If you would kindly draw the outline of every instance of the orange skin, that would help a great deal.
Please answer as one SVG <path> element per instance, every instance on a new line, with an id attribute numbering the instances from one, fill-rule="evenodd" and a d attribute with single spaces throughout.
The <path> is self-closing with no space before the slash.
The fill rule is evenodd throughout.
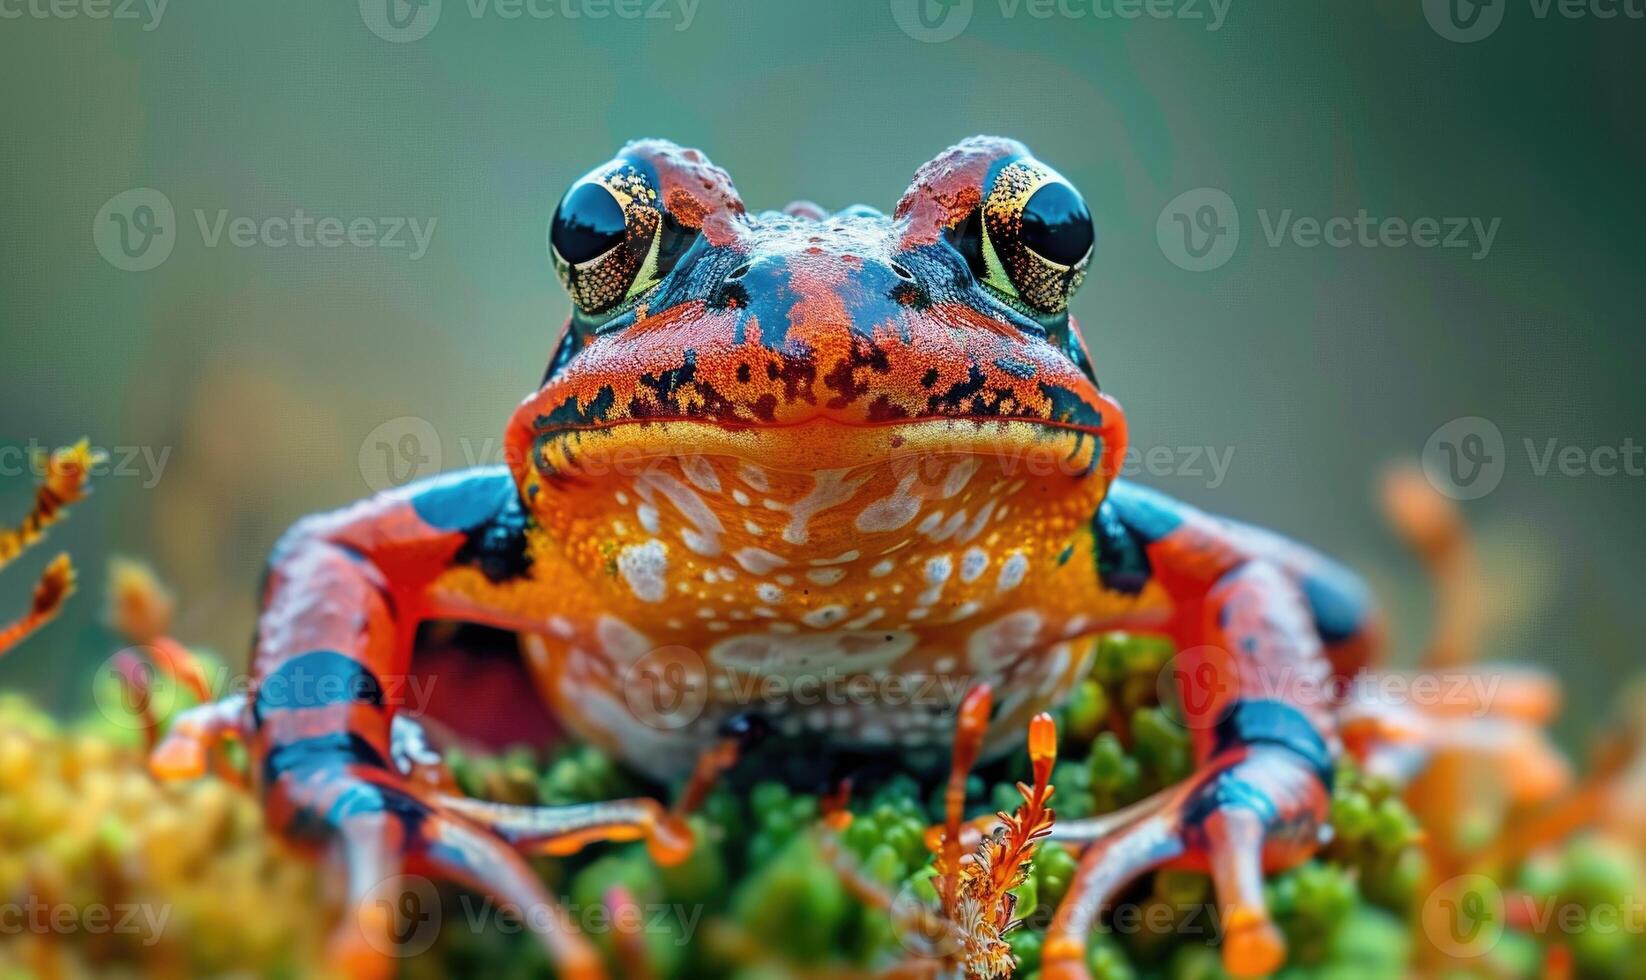
<path id="1" fill-rule="evenodd" d="M 401 869 L 453 879 L 517 900 L 549 902 L 518 852 L 565 853 L 592 840 L 645 838 L 660 861 L 679 860 L 691 846 L 678 819 L 647 799 L 559 810 L 483 807 L 450 795 L 407 760 L 407 726 L 394 722 L 420 621 L 472 621 L 519 631 L 538 693 L 572 732 L 661 779 L 683 776 L 733 719 L 756 713 L 796 745 L 899 753 L 945 749 L 964 690 L 986 682 L 997 694 L 985 752 L 1007 749 L 1086 672 L 1096 634 L 1121 629 L 1169 633 L 1184 647 L 1225 651 L 1186 657 L 1179 675 L 1203 770 L 1132 825 L 1069 825 L 1069 835 L 1096 841 L 1074 895 L 1099 901 L 1132 874 L 1168 860 L 1210 868 L 1230 905 L 1230 966 L 1248 974 L 1275 965 L 1279 943 L 1261 910 L 1261 867 L 1293 863 L 1316 847 L 1337 740 L 1333 718 L 1308 685 L 1363 661 L 1375 625 L 1356 584 L 1312 552 L 1115 481 L 1127 431 L 1120 407 L 1100 390 L 1065 300 L 1081 281 L 1089 253 L 1059 264 L 1044 225 L 1072 213 L 1065 181 L 1013 141 L 973 138 L 922 168 L 890 219 L 867 209 L 748 214 L 726 174 L 696 152 L 656 140 L 636 143 L 569 191 L 561 208 L 597 232 L 610 213 L 623 219 L 599 255 L 562 255 L 582 246 L 557 211 L 554 259 L 578 304 L 542 387 L 523 401 L 507 427 L 507 468 L 446 475 L 298 523 L 272 559 L 244 725 L 272 818 L 294 835 L 343 841 L 356 901 Z M 1078 976 L 1095 911 L 1070 903 L 1053 924 L 1044 976 Z M 338 962 L 356 974 L 381 970 L 384 923 L 364 914 L 338 939 Z M 598 958 L 575 932 L 552 927 L 543 938 L 566 976 L 599 976 Z M 859 683 L 849 704 L 782 700 L 751 681 Z M 201 754 L 162 745 L 158 758 L 186 771 Z M 884 693 L 896 684 L 935 699 L 916 705 Z"/>

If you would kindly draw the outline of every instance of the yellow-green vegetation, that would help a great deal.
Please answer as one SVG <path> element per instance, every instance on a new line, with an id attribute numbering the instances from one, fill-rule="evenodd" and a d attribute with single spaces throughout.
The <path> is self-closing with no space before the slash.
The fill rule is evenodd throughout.
<path id="1" fill-rule="evenodd" d="M 239 974 L 297 976 L 309 974 L 326 931 L 315 870 L 265 833 L 260 809 L 251 794 L 218 779 L 164 786 L 148 776 L 141 748 L 115 735 L 104 720 L 66 727 L 36 710 L 19 695 L 0 696 L 0 967 L 6 977 L 202 976 Z"/>
<path id="2" fill-rule="evenodd" d="M 61 726 L 14 697 L 0 698 L 0 886 L 14 903 L 35 895 L 70 911 L 75 928 L 0 931 L 0 966 L 7 976 L 311 976 L 335 912 L 312 865 L 266 836 L 251 793 L 219 779 L 162 787 L 143 769 L 141 726 L 108 711 L 118 700 L 106 689 L 96 724 Z M 734 771 L 692 820 L 703 845 L 683 866 L 659 870 L 638 845 L 596 847 L 574 858 L 541 860 L 543 878 L 588 933 L 618 958 L 609 905 L 618 885 L 637 906 L 639 930 L 623 956 L 642 960 L 655 977 L 720 977 L 859 976 L 909 955 L 910 944 L 884 910 L 865 907 L 844 882 L 817 829 L 823 802 L 806 788 L 774 779 L 757 753 Z M 1343 765 L 1331 805 L 1336 838 L 1314 860 L 1270 880 L 1269 899 L 1292 953 L 1283 977 L 1370 980 L 1411 976 L 1424 946 L 1417 917 L 1424 885 L 1419 826 L 1391 789 Z M 1102 642 L 1090 675 L 1060 714 L 1055 807 L 1066 818 L 1106 812 L 1180 779 L 1191 765 L 1187 735 L 1158 700 L 1155 679 L 1173 651 L 1157 641 L 1119 636 Z M 1546 921 L 1505 913 L 1506 932 L 1458 976 L 1543 977 L 1552 962 L 1570 963 L 1576 977 L 1646 977 L 1644 930 L 1603 918 L 1642 893 L 1646 872 L 1631 853 L 1596 840 L 1581 839 L 1528 861 L 1496 889 L 1509 908 L 1541 909 Z M 1089 963 L 1099 980 L 1209 980 L 1224 976 L 1217 953 L 1218 922 L 1208 881 L 1198 873 L 1168 872 L 1151 876 L 1122 897 L 1126 912 L 1093 940 Z M 862 776 L 849 804 L 855 819 L 839 836 L 841 854 L 891 894 L 934 902 L 925 830 L 942 817 L 935 779 L 894 771 Z M 487 756 L 455 754 L 451 760 L 462 787 L 473 795 L 522 803 L 565 804 L 655 791 L 595 749 L 567 745 L 545 756 L 524 748 Z M 440 935 L 432 948 L 402 965 L 407 977 L 482 976 L 497 980 L 547 975 L 538 945 L 467 892 L 446 889 Z M 1075 869 L 1075 856 L 1056 843 L 1044 845 L 1026 882 L 1015 893 L 1027 924 L 1009 936 L 1023 977 L 1036 977 L 1042 930 Z M 975 815 L 1014 805 L 1028 759 L 1016 753 L 975 773 L 967 790 Z M 116 934 L 83 926 L 91 909 L 130 905 L 168 911 L 158 929 Z M 189 700 L 161 683 L 155 693 L 164 717 Z"/>

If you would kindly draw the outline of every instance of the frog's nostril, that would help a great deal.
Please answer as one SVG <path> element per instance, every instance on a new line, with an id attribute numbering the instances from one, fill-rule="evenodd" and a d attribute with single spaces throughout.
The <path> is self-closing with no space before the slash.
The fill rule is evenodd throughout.
<path id="1" fill-rule="evenodd" d="M 906 267 L 899 263 L 895 262 L 890 262 L 889 264 L 892 271 L 901 279 L 911 283 L 915 281 L 915 276 Z"/>
<path id="2" fill-rule="evenodd" d="M 732 270 L 725 276 L 725 281 L 730 282 L 734 282 L 743 278 L 750 271 L 750 263 L 745 262 Z"/>

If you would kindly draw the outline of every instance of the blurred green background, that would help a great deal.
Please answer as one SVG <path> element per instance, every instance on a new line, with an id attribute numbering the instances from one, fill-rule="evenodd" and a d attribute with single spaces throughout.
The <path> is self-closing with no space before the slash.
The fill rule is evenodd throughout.
<path id="1" fill-rule="evenodd" d="M 115 551 L 147 557 L 180 594 L 179 636 L 243 658 L 264 558 L 279 532 L 301 514 L 354 500 L 411 468 L 496 462 L 506 414 L 539 378 L 569 305 L 545 258 L 545 225 L 563 188 L 630 138 L 654 134 L 701 147 L 730 172 L 755 210 L 806 197 L 835 209 L 859 201 L 889 209 L 919 165 L 962 136 L 986 131 L 1019 137 L 1082 188 L 1099 228 L 1093 271 L 1074 304 L 1104 385 L 1127 406 L 1136 445 L 1169 449 L 1172 461 L 1142 479 L 1200 505 L 1279 528 L 1361 567 L 1391 608 L 1401 655 L 1412 656 L 1427 626 L 1427 593 L 1414 565 L 1381 525 L 1374 488 L 1386 463 L 1417 458 L 1436 428 L 1464 415 L 1489 418 L 1505 439 L 1502 483 L 1466 506 L 1487 557 L 1496 654 L 1554 665 L 1574 692 L 1567 723 L 1591 723 L 1641 657 L 1645 477 L 1538 473 L 1525 448 L 1646 445 L 1643 231 L 1646 227 L 1646 21 L 1546 15 L 1530 0 L 1494 0 L 1497 29 L 1474 43 L 1452 41 L 1420 0 L 1329 3 L 1172 0 L 1167 18 L 1114 16 L 1126 0 L 978 0 L 928 8 L 925 29 L 910 1 L 553 0 L 516 19 L 494 0 L 408 7 L 400 0 L 173 1 L 157 9 L 127 0 L 0 0 L 0 466 L 0 520 L 20 518 L 33 488 L 17 448 L 89 437 L 120 464 L 45 548 L 0 580 L 0 618 L 23 609 L 34 572 L 60 547 L 79 558 L 87 586 L 56 626 L 0 663 L 0 685 L 25 687 L 64 706 L 87 702 L 90 673 L 114 646 L 98 619 L 104 558 Z M 1282 216 L 1353 217 L 1363 208 L 1375 217 L 1499 220 L 1490 248 L 1307 247 L 1264 234 Z M 1240 216 L 1239 245 L 1224 265 L 1199 273 L 1170 262 L 1156 228 L 1169 201 L 1202 186 L 1226 191 Z M 373 222 L 361 245 L 238 247 L 217 222 L 296 215 Z M 137 187 L 157 190 L 175 211 L 124 230 L 170 255 L 148 271 L 122 270 L 108 201 Z M 434 231 L 420 256 L 408 228 L 384 240 L 402 218 Z M 1194 446 L 1228 459 L 1219 481 Z"/>

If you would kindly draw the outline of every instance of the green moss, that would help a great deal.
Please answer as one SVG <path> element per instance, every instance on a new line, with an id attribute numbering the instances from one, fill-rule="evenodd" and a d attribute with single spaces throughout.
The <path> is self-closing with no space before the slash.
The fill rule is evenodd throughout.
<path id="1" fill-rule="evenodd" d="M 572 859 L 571 897 L 580 904 L 596 900 L 611 883 L 622 882 L 640 903 L 700 905 L 703 914 L 683 947 L 676 932 L 664 930 L 669 948 L 654 958 L 663 975 L 761 977 L 764 970 L 827 965 L 864 969 L 886 966 L 908 954 L 890 914 L 856 901 L 818 844 L 819 799 L 776 780 L 714 792 L 695 822 L 704 845 L 683 868 L 658 870 L 636 844 Z M 1287 976 L 1401 977 L 1410 965 L 1411 945 L 1401 918 L 1410 907 L 1401 900 L 1402 864 L 1414 858 L 1419 829 L 1390 789 L 1362 778 L 1346 765 L 1331 805 L 1338 838 L 1318 859 L 1270 879 L 1270 901 L 1293 952 Z M 1115 636 L 1100 643 L 1091 673 L 1060 712 L 1060 758 L 1054 773 L 1054 805 L 1062 821 L 1108 812 L 1185 778 L 1193 767 L 1189 735 L 1160 702 L 1156 679 L 1173 652 L 1157 640 Z M 1139 887 L 1139 927 L 1094 935 L 1088 962 L 1098 980 L 1221 977 L 1214 895 L 1204 874 L 1165 871 Z M 925 831 L 941 819 L 942 785 L 900 774 L 859 785 L 850 806 L 855 819 L 841 835 L 842 856 L 891 897 L 935 903 Z M 470 792 L 514 794 L 522 783 L 532 785 L 537 803 L 573 803 L 642 791 L 596 751 L 574 747 L 540 763 L 531 777 L 521 773 L 518 756 L 464 760 L 459 769 Z M 1056 842 L 1044 845 L 1018 897 L 1017 911 L 1027 924 L 1009 937 L 1023 976 L 1036 975 L 1045 927 L 1076 871 L 1077 856 Z M 1021 800 L 1014 783 L 1028 776 L 1022 758 L 1011 758 L 975 773 L 968 783 L 968 816 L 1014 808 Z M 485 974 L 485 963 L 464 963 Z"/>
<path id="2" fill-rule="evenodd" d="M 691 820 L 699 845 L 679 867 L 659 868 L 639 844 L 593 847 L 577 857 L 537 861 L 547 887 L 600 946 L 616 956 L 616 933 L 602 924 L 617 886 L 642 907 L 641 941 L 659 978 L 726 977 L 749 980 L 791 976 L 799 969 L 869 971 L 905 959 L 919 943 L 905 935 L 886 909 L 857 900 L 837 866 L 848 861 L 889 899 L 935 904 L 926 829 L 941 820 L 941 781 L 900 774 L 863 777 L 853 789 L 851 822 L 833 861 L 819 834 L 820 799 L 783 781 L 733 773 Z M 1412 974 L 1418 942 L 1412 928 L 1424 873 L 1420 828 L 1395 791 L 1344 761 L 1329 805 L 1333 839 L 1311 860 L 1268 879 L 1268 902 L 1288 942 L 1287 980 L 1392 980 Z M 1172 650 L 1157 641 L 1115 636 L 1100 643 L 1092 670 L 1062 710 L 1053 804 L 1062 822 L 1112 811 L 1190 774 L 1190 739 L 1160 699 L 1156 681 Z M 1566 947 L 1580 977 L 1646 978 L 1646 922 L 1618 917 L 1646 880 L 1646 870 L 1631 851 L 1587 838 L 1526 862 L 1502 891 L 1556 925 L 1539 929 L 1518 919 L 1477 965 L 1503 977 L 1538 977 L 1555 945 Z M 1091 940 L 1087 963 L 1097 980 L 1209 980 L 1222 977 L 1215 895 L 1205 874 L 1176 870 L 1157 873 L 1123 894 L 1137 921 L 1126 926 L 1109 917 Z M 448 759 L 463 791 L 478 797 L 543 805 L 572 804 L 671 791 L 648 785 L 598 750 L 568 745 L 545 757 L 523 749 L 485 755 L 454 753 Z M 444 926 L 434 949 L 403 964 L 404 976 L 479 975 L 498 980 L 546 975 L 549 968 L 531 935 L 496 923 L 475 926 L 479 897 L 446 888 Z M 1024 925 L 1008 937 L 1024 978 L 1038 976 L 1045 927 L 1077 871 L 1077 855 L 1053 841 L 1043 845 L 1016 900 Z M 60 726 L 18 697 L 0 695 L 0 720 L 32 739 L 132 745 L 143 733 L 116 713 L 82 726 Z M 67 868 L 128 861 L 145 846 L 121 820 L 102 819 L 81 837 L 43 839 L 39 859 Z M 1016 753 L 973 774 L 967 785 L 967 817 L 1016 807 L 1027 761 Z M 28 793 L 0 795 L 0 821 L 26 829 L 37 824 Z M 9 763 L 25 787 L 30 756 L 14 753 Z M 281 960 L 260 975 L 302 974 Z M 321 909 L 293 908 L 322 930 Z M 168 716 L 188 701 L 179 696 L 166 708 Z M 119 748 L 119 759 L 137 760 L 138 753 Z"/>

